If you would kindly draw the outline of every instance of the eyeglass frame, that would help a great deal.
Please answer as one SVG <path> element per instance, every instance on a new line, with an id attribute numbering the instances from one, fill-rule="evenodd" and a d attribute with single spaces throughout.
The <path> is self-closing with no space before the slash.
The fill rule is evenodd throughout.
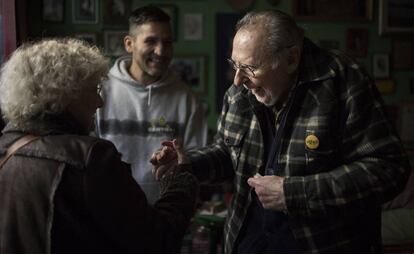
<path id="1" fill-rule="evenodd" d="M 255 71 L 259 68 L 251 65 L 241 64 L 236 64 L 236 62 L 230 58 L 227 58 L 227 61 L 230 65 L 234 71 L 238 71 L 236 70 L 238 69 L 244 73 L 248 76 L 251 77 L 255 77 Z M 250 71 L 251 75 L 249 73 Z"/>

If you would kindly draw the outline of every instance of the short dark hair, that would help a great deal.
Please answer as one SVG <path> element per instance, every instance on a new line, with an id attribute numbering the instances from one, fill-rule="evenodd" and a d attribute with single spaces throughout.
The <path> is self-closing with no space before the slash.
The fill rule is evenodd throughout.
<path id="1" fill-rule="evenodd" d="M 136 9 L 132 11 L 129 17 L 129 33 L 132 34 L 136 27 L 145 23 L 152 22 L 170 23 L 170 16 L 161 9 L 158 7 L 154 5 L 148 5 Z"/>

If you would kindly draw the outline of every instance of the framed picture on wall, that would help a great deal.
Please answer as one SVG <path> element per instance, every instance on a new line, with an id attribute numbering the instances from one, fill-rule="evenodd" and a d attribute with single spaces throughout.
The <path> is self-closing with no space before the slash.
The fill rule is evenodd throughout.
<path id="1" fill-rule="evenodd" d="M 99 1 L 97 0 L 73 0 L 72 3 L 72 12 L 73 16 L 72 19 L 73 23 L 78 24 L 94 24 L 98 23 L 99 17 Z"/>
<path id="2" fill-rule="evenodd" d="M 193 41 L 202 40 L 203 36 L 203 18 L 202 14 L 185 14 L 183 15 L 184 23 L 184 27 L 183 34 L 184 40 L 191 40 Z"/>
<path id="3" fill-rule="evenodd" d="M 42 20 L 46 22 L 63 22 L 64 18 L 64 0 L 43 0 L 42 3 Z"/>
<path id="4" fill-rule="evenodd" d="M 356 57 L 366 57 L 368 49 L 368 38 L 369 33 L 368 29 L 356 28 L 349 28 L 346 32 L 346 53 L 351 56 Z"/>
<path id="5" fill-rule="evenodd" d="M 385 53 L 377 53 L 373 55 L 373 64 L 372 62 L 373 70 L 373 74 L 374 78 L 379 79 L 389 78 L 389 55 Z"/>
<path id="6" fill-rule="evenodd" d="M 309 20 L 332 20 L 357 21 L 372 20 L 372 7 L 373 3 L 372 0 L 337 0 L 333 1 L 321 0 L 293 0 L 293 14 L 296 18 L 300 19 Z"/>
<path id="7" fill-rule="evenodd" d="M 85 41 L 91 45 L 96 45 L 97 39 L 97 37 L 95 33 L 78 33 L 74 35 L 74 37 L 79 39 Z"/>
<path id="8" fill-rule="evenodd" d="M 207 57 L 202 55 L 195 55 L 193 56 L 180 56 L 174 57 L 171 63 L 171 68 L 177 73 L 181 80 L 191 87 L 192 90 L 199 94 L 205 94 L 206 90 L 207 78 L 207 68 L 206 61 Z"/>
<path id="9" fill-rule="evenodd" d="M 104 2 L 103 21 L 106 26 L 120 26 L 127 27 L 128 25 L 128 18 L 130 14 L 131 10 L 131 0 L 107 0 L 105 1 Z"/>
<path id="10" fill-rule="evenodd" d="M 382 35 L 392 33 L 414 33 L 414 5 L 409 3 L 411 1 L 395 0 L 379 0 L 379 34 Z"/>
<path id="11" fill-rule="evenodd" d="M 104 39 L 104 45 L 105 53 L 109 56 L 117 57 L 122 55 L 126 53 L 124 43 L 124 38 L 128 33 L 128 31 L 123 31 L 115 30 L 113 31 L 105 31 L 103 35 Z"/>
<path id="12" fill-rule="evenodd" d="M 170 16 L 172 29 L 173 40 L 175 41 L 177 38 L 177 24 L 178 20 L 177 15 L 177 8 L 175 5 L 171 4 L 159 4 L 157 6 Z"/>
<path id="13" fill-rule="evenodd" d="M 392 41 L 392 63 L 393 69 L 413 69 L 414 67 L 414 40 L 406 39 L 402 39 L 393 38 Z"/>

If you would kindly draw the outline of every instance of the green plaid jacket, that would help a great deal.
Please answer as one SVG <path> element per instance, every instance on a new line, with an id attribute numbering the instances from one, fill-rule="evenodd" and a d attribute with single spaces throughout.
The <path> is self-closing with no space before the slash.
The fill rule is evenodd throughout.
<path id="1" fill-rule="evenodd" d="M 409 164 L 395 131 L 387 120 L 382 101 L 374 84 L 354 61 L 339 53 L 324 51 L 305 38 L 299 74 L 298 84 L 292 93 L 283 112 L 278 130 L 279 140 L 279 148 L 277 152 L 276 174 L 285 177 L 284 190 L 289 216 L 289 224 L 297 242 L 303 253 L 379 253 L 381 248 L 380 215 L 380 205 L 393 197 L 403 189 L 409 174 Z M 234 183 L 234 193 L 224 230 L 225 252 L 231 254 L 251 201 L 251 189 L 247 183 L 247 179 L 255 174 L 265 163 L 263 136 L 256 112 L 262 106 L 249 91 L 242 87 L 231 86 L 226 93 L 214 144 L 205 148 L 193 150 L 189 152 L 194 172 L 200 180 L 215 182 L 231 178 Z M 309 149 L 305 144 L 305 138 L 312 133 L 319 139 L 319 146 L 315 149 Z"/>

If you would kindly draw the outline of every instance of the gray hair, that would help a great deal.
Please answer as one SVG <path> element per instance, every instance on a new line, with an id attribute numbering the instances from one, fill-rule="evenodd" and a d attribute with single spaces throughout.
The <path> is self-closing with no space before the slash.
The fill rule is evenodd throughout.
<path id="1" fill-rule="evenodd" d="M 262 28 L 266 34 L 266 36 L 263 41 L 263 49 L 265 55 L 269 54 L 277 58 L 277 54 L 280 50 L 294 46 L 298 46 L 300 50 L 302 45 L 304 36 L 304 30 L 298 26 L 295 21 L 290 15 L 278 10 L 268 10 L 270 11 L 256 12 L 249 12 L 240 20 L 238 22 L 236 26 L 236 32 L 243 29 L 257 29 Z"/>
<path id="2" fill-rule="evenodd" d="M 101 78 L 106 76 L 108 71 L 108 61 L 103 55 L 97 47 L 88 45 L 84 42 L 76 39 L 68 39 L 47 39 L 34 43 L 28 43 L 23 45 L 13 52 L 9 60 L 5 63 L 1 69 L 0 78 L 0 100 L 1 110 L 8 122 L 17 127 L 22 127 L 28 120 L 41 118 L 46 114 L 56 114 L 63 113 L 71 102 L 79 96 L 86 87 L 85 81 L 91 78 Z"/>

